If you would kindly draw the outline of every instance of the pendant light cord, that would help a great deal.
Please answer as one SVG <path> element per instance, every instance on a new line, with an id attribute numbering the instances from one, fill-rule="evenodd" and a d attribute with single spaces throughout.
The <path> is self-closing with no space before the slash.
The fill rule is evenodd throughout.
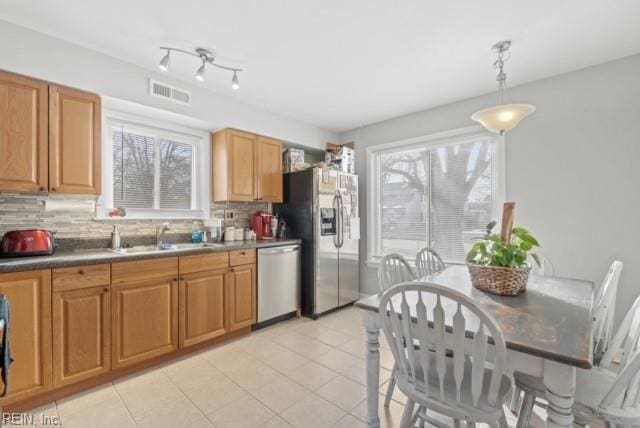
<path id="1" fill-rule="evenodd" d="M 497 60 L 493 63 L 494 69 L 500 70 L 496 78 L 498 85 L 498 105 L 504 104 L 504 94 L 506 87 L 506 74 L 504 71 L 504 62 L 509 59 L 509 57 L 505 58 L 504 57 L 506 51 L 502 50 L 498 52 L 498 56 Z"/>

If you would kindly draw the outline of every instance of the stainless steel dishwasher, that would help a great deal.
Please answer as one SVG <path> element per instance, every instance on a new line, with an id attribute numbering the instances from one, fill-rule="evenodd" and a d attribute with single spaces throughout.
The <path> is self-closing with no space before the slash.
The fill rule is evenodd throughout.
<path id="1" fill-rule="evenodd" d="M 295 315 L 299 307 L 300 245 L 288 245 L 276 247 L 258 249 L 258 309 L 258 329 Z"/>

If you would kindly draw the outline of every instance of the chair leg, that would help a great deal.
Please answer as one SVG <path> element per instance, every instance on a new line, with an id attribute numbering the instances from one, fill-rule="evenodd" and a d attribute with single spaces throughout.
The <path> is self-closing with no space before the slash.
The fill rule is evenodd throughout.
<path id="1" fill-rule="evenodd" d="M 522 390 L 516 385 L 514 385 L 510 406 L 510 409 L 511 413 L 517 416 L 520 407 L 521 401 L 521 396 Z"/>
<path id="2" fill-rule="evenodd" d="M 389 407 L 393 394 L 395 386 L 395 375 L 396 369 L 395 364 L 388 382 L 388 385 L 384 403 L 384 407 Z"/>
<path id="3" fill-rule="evenodd" d="M 456 419 L 454 419 L 454 428 L 461 428 L 461 425 L 460 420 Z"/>
<path id="4" fill-rule="evenodd" d="M 525 392 L 517 421 L 516 428 L 528 428 L 532 414 L 535 401 L 535 395 L 530 392 Z"/>
<path id="5" fill-rule="evenodd" d="M 504 411 L 503 412 L 502 410 L 501 415 L 498 421 L 498 427 L 501 428 L 508 428 L 508 425 Z"/>
<path id="6" fill-rule="evenodd" d="M 411 420 L 413 415 L 413 411 L 415 406 L 415 402 L 413 400 L 409 399 L 408 399 L 407 403 L 405 406 L 402 417 L 400 425 L 401 428 L 406 428 L 410 426 Z"/>

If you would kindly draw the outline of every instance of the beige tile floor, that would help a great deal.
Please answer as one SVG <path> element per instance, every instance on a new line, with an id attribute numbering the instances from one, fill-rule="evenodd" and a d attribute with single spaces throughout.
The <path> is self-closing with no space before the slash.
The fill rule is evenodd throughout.
<path id="1" fill-rule="evenodd" d="M 99 387 L 34 410 L 39 414 L 59 417 L 64 428 L 113 427 L 121 428 L 132 427 L 216 427 L 220 428 L 285 427 L 364 427 L 366 407 L 365 394 L 364 333 L 361 310 L 349 308 L 314 321 L 304 318 L 287 321 L 233 341 L 205 350 L 182 359 Z M 380 413 L 383 427 L 397 427 L 403 410 L 404 398 L 397 390 L 391 405 L 385 410 L 380 399 Z M 394 359 L 383 339 L 381 345 L 381 392 L 385 391 Z M 532 427 L 542 427 L 544 414 L 538 412 L 532 422 Z M 509 415 L 509 426 L 515 425 L 515 420 Z"/>

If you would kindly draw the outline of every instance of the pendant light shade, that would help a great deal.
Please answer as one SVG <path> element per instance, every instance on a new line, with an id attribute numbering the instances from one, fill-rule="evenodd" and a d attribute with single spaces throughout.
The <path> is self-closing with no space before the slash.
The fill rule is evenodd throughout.
<path id="1" fill-rule="evenodd" d="M 480 110 L 471 115 L 471 119 L 481 124 L 489 131 L 502 134 L 513 129 L 525 118 L 536 111 L 536 107 L 530 104 L 505 104 L 504 101 L 506 89 L 506 74 L 504 71 L 504 63 L 508 58 L 504 57 L 511 45 L 511 41 L 502 41 L 495 44 L 492 48 L 498 55 L 497 59 L 494 63 L 494 68 L 500 70 L 496 78 L 498 85 L 498 105 Z"/>
<path id="2" fill-rule="evenodd" d="M 536 111 L 536 107 L 530 104 L 503 104 L 481 110 L 474 113 L 471 117 L 471 119 L 483 125 L 489 131 L 501 134 L 514 128 L 525 118 Z"/>

